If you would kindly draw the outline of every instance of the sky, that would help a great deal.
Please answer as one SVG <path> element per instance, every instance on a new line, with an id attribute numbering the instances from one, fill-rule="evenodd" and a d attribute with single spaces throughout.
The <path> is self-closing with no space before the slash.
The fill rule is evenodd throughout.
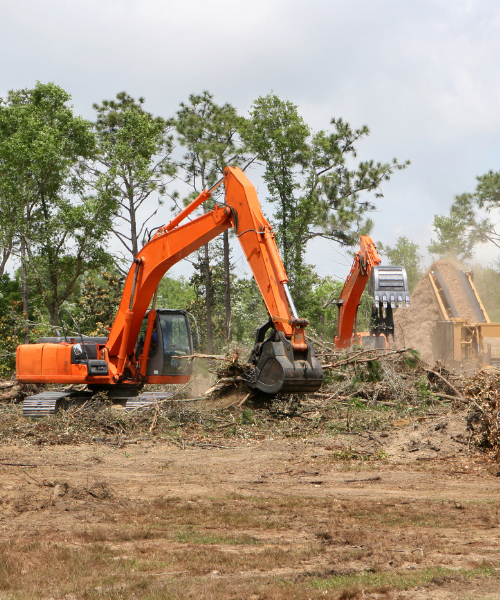
<path id="1" fill-rule="evenodd" d="M 0 97 L 4 97 L 10 89 L 33 87 L 37 81 L 54 82 L 71 94 L 76 113 L 94 119 L 92 103 L 112 98 L 120 91 L 146 98 L 145 108 L 156 115 L 172 116 L 189 94 L 209 90 L 217 103 L 231 103 L 245 116 L 255 98 L 273 92 L 297 105 L 300 113 L 313 130 L 329 129 L 331 117 L 341 117 L 355 127 L 367 124 L 371 134 L 358 145 L 358 159 L 411 161 L 411 166 L 382 185 L 383 198 L 378 200 L 373 239 L 390 245 L 403 235 L 425 248 L 433 235 L 432 222 L 435 214 L 447 214 L 455 195 L 474 190 L 477 176 L 500 168 L 500 3 L 496 0 L 256 0 L 250 2 L 238 0 L 65 0 L 0 0 Z M 319 241 L 309 247 L 308 258 L 320 275 L 346 276 L 353 251 L 341 252 L 331 243 Z M 266 191 L 258 172 L 247 172 L 262 198 Z M 483 247 L 476 258 L 486 264 L 496 253 Z"/>

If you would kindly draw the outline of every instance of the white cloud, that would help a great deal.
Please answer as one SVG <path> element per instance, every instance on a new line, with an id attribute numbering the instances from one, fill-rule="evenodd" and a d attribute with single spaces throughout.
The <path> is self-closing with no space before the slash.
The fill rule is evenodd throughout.
<path id="1" fill-rule="evenodd" d="M 331 116 L 342 116 L 356 126 L 368 123 L 372 135 L 360 145 L 360 157 L 386 161 L 394 157 L 413 160 L 410 169 L 396 174 L 385 188 L 376 218 L 375 238 L 392 244 L 398 235 L 405 235 L 424 245 L 429 242 L 429 225 L 435 213 L 446 212 L 455 194 L 474 188 L 476 175 L 499 167 L 500 112 L 498 108 L 500 93 L 500 6 L 496 0 L 312 0 L 256 0 L 249 2 L 238 0 L 138 0 L 1 1 L 0 48 L 3 57 L 0 75 L 0 97 L 9 89 L 33 86 L 36 80 L 54 81 L 71 93 L 77 111 L 92 118 L 91 104 L 125 89 L 134 96 L 145 95 L 148 109 L 168 117 L 189 94 L 209 88 L 220 102 L 231 102 L 243 113 L 257 96 L 273 91 L 297 104 L 307 122 L 317 129 L 328 127 Z"/>

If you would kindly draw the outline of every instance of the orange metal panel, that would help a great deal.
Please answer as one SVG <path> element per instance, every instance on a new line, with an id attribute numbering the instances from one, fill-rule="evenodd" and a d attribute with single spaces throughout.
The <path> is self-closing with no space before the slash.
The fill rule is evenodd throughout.
<path id="1" fill-rule="evenodd" d="M 40 375 L 42 370 L 41 368 L 43 347 L 43 344 L 35 344 L 29 345 L 25 344 L 17 347 L 16 364 L 17 376 L 19 381 L 24 382 L 19 376 Z"/>
<path id="2" fill-rule="evenodd" d="M 71 365 L 71 345 L 63 343 L 61 344 L 53 344 L 47 343 L 41 344 L 20 345 L 17 350 L 17 378 L 19 382 L 26 383 L 36 382 L 43 383 L 87 383 L 87 370 L 86 365 Z"/>

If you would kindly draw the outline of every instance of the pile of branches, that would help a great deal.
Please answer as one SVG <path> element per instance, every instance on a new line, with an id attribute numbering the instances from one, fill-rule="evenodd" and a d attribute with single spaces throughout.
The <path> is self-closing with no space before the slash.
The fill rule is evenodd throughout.
<path id="1" fill-rule="evenodd" d="M 245 389 L 243 383 L 243 375 L 248 372 L 251 367 L 248 363 L 241 358 L 240 351 L 237 349 L 232 352 L 228 352 L 225 356 L 209 355 L 197 355 L 198 357 L 212 359 L 213 365 L 208 367 L 208 371 L 213 373 L 216 378 L 216 383 L 209 389 L 205 391 L 204 395 L 214 397 L 222 397 L 225 393 L 233 391 L 237 388 L 241 389 Z"/>
<path id="2" fill-rule="evenodd" d="M 332 400 L 355 398 L 371 405 L 382 403 L 390 406 L 398 404 L 419 405 L 437 402 L 460 402 L 464 399 L 461 390 L 462 383 L 456 376 L 439 363 L 432 369 L 419 358 L 419 354 L 415 349 L 405 348 L 396 350 L 351 348 L 337 351 L 332 343 L 313 337 L 316 348 L 316 355 L 322 363 L 325 375 L 325 381 L 320 393 L 314 395 L 327 396 Z M 199 357 L 212 359 L 216 366 L 209 369 L 216 375 L 216 384 L 203 394 L 212 398 L 220 397 L 236 388 L 245 391 L 242 375 L 249 370 L 249 365 L 241 360 L 238 351 L 225 356 L 205 355 Z"/>
<path id="3" fill-rule="evenodd" d="M 327 383 L 322 390 L 333 398 L 355 398 L 371 405 L 378 403 L 389 405 L 402 404 L 417 405 L 441 401 L 448 402 L 459 401 L 463 399 L 462 393 L 452 381 L 454 376 L 439 363 L 432 369 L 420 360 L 418 352 L 410 348 L 394 350 L 352 348 L 341 351 L 329 350 L 326 344 L 321 342 L 322 348 L 317 354 L 323 364 Z"/>
<path id="4" fill-rule="evenodd" d="M 191 407 L 189 401 L 177 400 L 160 401 L 147 408 L 131 410 L 118 410 L 103 394 L 99 394 L 91 400 L 80 406 L 72 406 L 58 411 L 55 415 L 37 419 L 28 419 L 22 416 L 22 407 L 18 404 L 5 405 L 2 409 L 2 418 L 0 422 L 0 443 L 7 443 L 21 440 L 30 445 L 56 445 L 90 443 L 108 443 L 121 446 L 140 436 L 142 440 L 159 434 L 167 438 L 176 437 L 179 431 L 194 430 L 200 425 L 204 425 L 211 418 L 204 411 Z"/>
<path id="5" fill-rule="evenodd" d="M 476 446 L 492 450 L 496 459 L 500 459 L 500 379 L 497 375 L 480 372 L 465 382 L 464 394 L 470 403 L 467 422 L 471 435 L 471 440 Z"/>

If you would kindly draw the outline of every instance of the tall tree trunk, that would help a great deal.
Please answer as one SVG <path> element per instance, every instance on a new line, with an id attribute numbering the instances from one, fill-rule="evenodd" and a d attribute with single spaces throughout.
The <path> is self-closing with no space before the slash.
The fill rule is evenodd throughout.
<path id="1" fill-rule="evenodd" d="M 25 343 L 28 344 L 30 340 L 29 338 L 29 334 L 28 315 L 29 311 L 28 290 L 27 274 L 26 261 L 26 253 L 25 240 L 24 236 L 21 236 L 21 268 L 22 290 L 22 298 L 23 314 L 26 320 L 26 326 Z"/>
<path id="2" fill-rule="evenodd" d="M 47 307 L 49 311 L 49 317 L 51 325 L 56 326 L 59 324 L 59 312 L 58 307 L 55 302 L 50 302 Z"/>
<path id="3" fill-rule="evenodd" d="M 3 275 L 5 271 L 5 267 L 10 257 L 11 252 L 10 247 L 8 248 L 3 248 L 0 263 L 0 276 L 2 276 Z"/>
<path id="4" fill-rule="evenodd" d="M 232 322 L 231 306 L 230 265 L 229 232 L 226 230 L 223 234 L 224 265 L 225 298 L 225 335 L 227 348 L 231 341 L 231 320 Z"/>
<path id="5" fill-rule="evenodd" d="M 137 256 L 138 252 L 137 226 L 136 219 L 136 212 L 134 204 L 134 200 L 132 195 L 129 196 L 130 210 L 130 217 L 131 235 L 132 251 L 134 259 Z"/>
<path id="6" fill-rule="evenodd" d="M 207 335 L 207 353 L 212 354 L 213 352 L 213 334 L 212 311 L 211 281 L 209 250 L 208 242 L 204 247 L 205 259 L 204 263 L 205 273 L 206 302 Z"/>

